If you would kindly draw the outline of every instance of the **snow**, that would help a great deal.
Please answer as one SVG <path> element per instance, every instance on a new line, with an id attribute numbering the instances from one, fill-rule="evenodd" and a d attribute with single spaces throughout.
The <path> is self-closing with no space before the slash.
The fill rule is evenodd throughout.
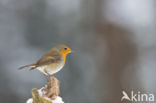
<path id="1" fill-rule="evenodd" d="M 65 103 L 61 100 L 63 99 L 59 96 L 54 100 L 51 100 L 49 97 L 48 100 L 52 101 L 52 103 Z M 26 103 L 33 103 L 33 99 L 31 98 L 29 99 L 28 99 Z M 48 98 L 44 98 L 46 99 Z"/>
<path id="2" fill-rule="evenodd" d="M 53 103 L 64 103 L 61 97 L 60 96 L 56 96 L 58 97 L 54 100 L 51 100 L 51 99 L 47 97 L 43 97 L 43 98 L 48 100 L 52 102 Z M 42 90 L 42 88 L 38 90 L 38 91 L 41 97 L 43 94 L 44 94 Z M 33 99 L 31 98 L 29 99 L 28 99 L 26 103 L 33 103 Z"/>

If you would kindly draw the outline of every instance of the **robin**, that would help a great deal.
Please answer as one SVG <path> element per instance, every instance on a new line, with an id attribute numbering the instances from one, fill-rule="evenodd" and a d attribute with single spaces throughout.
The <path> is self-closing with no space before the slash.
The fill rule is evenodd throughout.
<path id="1" fill-rule="evenodd" d="M 54 74 L 61 70 L 65 64 L 67 54 L 71 53 L 71 49 L 66 45 L 63 44 L 59 45 L 58 45 L 51 49 L 46 53 L 36 62 L 32 64 L 23 66 L 18 69 L 22 69 L 27 67 L 31 67 L 30 70 L 37 69 L 43 73 L 45 75 L 49 75 L 49 76 Z"/>

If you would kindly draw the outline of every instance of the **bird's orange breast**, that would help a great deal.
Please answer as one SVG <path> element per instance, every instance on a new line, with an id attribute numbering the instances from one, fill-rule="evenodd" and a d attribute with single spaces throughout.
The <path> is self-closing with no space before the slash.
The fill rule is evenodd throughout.
<path id="1" fill-rule="evenodd" d="M 65 64 L 66 60 L 66 58 L 67 54 L 62 51 L 61 50 L 61 54 L 63 59 L 63 66 Z"/>

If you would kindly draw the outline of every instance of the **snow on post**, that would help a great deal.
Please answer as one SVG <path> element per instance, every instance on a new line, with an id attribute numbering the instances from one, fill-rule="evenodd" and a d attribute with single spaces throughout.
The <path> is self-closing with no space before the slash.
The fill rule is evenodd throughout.
<path id="1" fill-rule="evenodd" d="M 53 76 L 50 76 L 50 80 L 47 82 L 46 86 L 38 90 L 36 88 L 32 89 L 32 98 L 28 99 L 26 103 L 65 103 L 61 100 L 63 99 L 59 96 L 59 90 L 60 92 L 59 87 L 59 80 Z"/>

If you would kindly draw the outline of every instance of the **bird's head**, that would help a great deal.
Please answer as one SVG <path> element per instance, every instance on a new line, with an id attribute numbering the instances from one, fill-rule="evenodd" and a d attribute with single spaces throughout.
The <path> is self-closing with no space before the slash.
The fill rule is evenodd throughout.
<path id="1" fill-rule="evenodd" d="M 61 54 L 65 56 L 70 53 L 71 53 L 71 47 L 70 49 L 67 45 L 61 44 L 59 45 L 56 46 L 56 47 L 60 52 Z"/>

